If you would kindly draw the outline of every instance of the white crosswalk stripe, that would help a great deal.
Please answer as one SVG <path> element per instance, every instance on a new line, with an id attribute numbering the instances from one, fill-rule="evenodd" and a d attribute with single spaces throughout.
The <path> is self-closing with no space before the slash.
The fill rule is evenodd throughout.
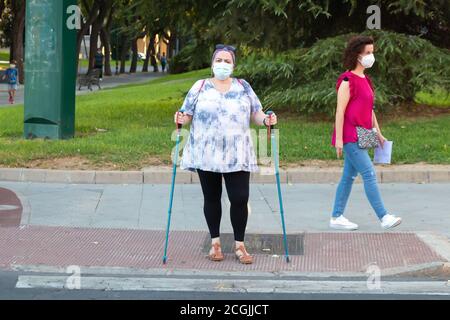
<path id="1" fill-rule="evenodd" d="M 19 207 L 18 206 L 10 205 L 0 205 L 0 211 L 7 211 L 19 209 Z"/>

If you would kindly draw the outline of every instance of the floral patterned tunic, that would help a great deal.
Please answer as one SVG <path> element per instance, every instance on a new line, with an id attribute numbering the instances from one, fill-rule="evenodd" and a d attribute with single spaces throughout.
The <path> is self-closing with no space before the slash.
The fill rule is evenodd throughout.
<path id="1" fill-rule="evenodd" d="M 181 163 L 181 169 L 193 171 L 199 170 L 212 172 L 225 173 L 241 171 L 252 172 L 258 171 L 257 161 L 254 150 L 250 126 L 251 114 L 263 109 L 260 101 L 247 81 L 233 79 L 230 90 L 225 93 L 218 92 L 211 79 L 197 81 L 186 96 L 182 109 L 187 114 L 193 116 L 189 137 L 183 152 Z"/>

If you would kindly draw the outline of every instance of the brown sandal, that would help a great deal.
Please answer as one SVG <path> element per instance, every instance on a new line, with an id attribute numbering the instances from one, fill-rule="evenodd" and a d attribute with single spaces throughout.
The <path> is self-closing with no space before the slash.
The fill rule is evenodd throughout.
<path id="1" fill-rule="evenodd" d="M 212 261 L 216 261 L 217 262 L 222 261 L 224 260 L 224 256 L 221 250 L 221 245 L 218 243 L 216 243 L 212 245 L 212 250 L 213 252 L 210 251 L 209 255 L 209 259 Z"/>
<path id="2" fill-rule="evenodd" d="M 235 254 L 236 252 L 236 257 L 239 261 L 240 263 L 245 264 L 252 264 L 253 262 L 253 257 L 246 251 L 245 247 L 241 245 L 240 247 L 236 249 Z M 240 255 L 239 253 L 240 251 Z"/>

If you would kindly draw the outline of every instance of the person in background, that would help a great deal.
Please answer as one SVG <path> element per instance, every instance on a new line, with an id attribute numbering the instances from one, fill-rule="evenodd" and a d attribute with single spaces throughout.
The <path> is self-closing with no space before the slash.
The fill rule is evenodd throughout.
<path id="1" fill-rule="evenodd" d="M 357 127 L 363 127 L 370 130 L 377 129 L 379 143 L 382 147 L 386 139 L 382 134 L 374 110 L 374 90 L 371 79 L 365 73 L 366 69 L 371 68 L 375 62 L 374 49 L 374 40 L 367 36 L 356 36 L 349 41 L 344 56 L 344 65 L 347 70 L 338 79 L 336 88 L 338 92 L 335 127 L 331 143 L 335 147 L 338 159 L 344 154 L 344 168 L 342 178 L 337 189 L 330 227 L 334 229 L 351 230 L 357 230 L 359 226 L 345 218 L 343 214 L 355 179 L 359 173 L 363 178 L 366 195 L 381 224 L 382 228 L 389 229 L 398 226 L 403 220 L 387 212 L 379 191 L 375 169 L 367 150 L 359 148 L 358 141 Z"/>
<path id="2" fill-rule="evenodd" d="M 9 99 L 10 104 L 14 104 L 14 101 L 16 93 L 18 86 L 19 76 L 19 72 L 16 66 L 16 61 L 12 60 L 9 67 L 5 72 L 3 79 L 7 81 L 8 85 L 8 89 Z"/>
<path id="3" fill-rule="evenodd" d="M 100 70 L 100 80 L 104 79 L 103 78 L 103 72 L 104 56 L 102 52 L 102 48 L 98 48 L 97 52 L 95 56 L 95 62 L 94 69 L 96 69 Z"/>
<path id="4" fill-rule="evenodd" d="M 165 51 L 160 59 L 162 68 L 162 72 L 165 72 L 167 64 L 167 59 Z"/>

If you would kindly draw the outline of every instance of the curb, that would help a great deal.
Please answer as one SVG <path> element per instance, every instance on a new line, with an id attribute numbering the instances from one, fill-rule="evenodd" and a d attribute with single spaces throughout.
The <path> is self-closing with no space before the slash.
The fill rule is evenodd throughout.
<path id="1" fill-rule="evenodd" d="M 168 167 L 152 167 L 139 171 L 90 171 L 72 170 L 18 169 L 0 168 L 0 181 L 19 182 L 50 183 L 85 184 L 170 184 L 172 180 L 172 169 Z M 444 169 L 432 167 L 425 169 L 397 168 L 382 167 L 376 169 L 379 183 L 417 183 L 421 184 L 450 183 L 450 169 L 447 165 Z M 280 179 L 282 184 L 310 183 L 315 184 L 335 184 L 339 182 L 342 172 L 341 168 L 304 167 L 284 170 L 280 170 Z M 272 184 L 276 183 L 273 170 L 262 169 L 260 173 L 251 174 L 251 183 Z M 198 184 L 199 180 L 196 173 L 178 170 L 176 180 L 178 184 Z M 358 177 L 355 183 L 362 183 L 362 178 Z"/>
<path id="2" fill-rule="evenodd" d="M 258 279 L 250 280 L 238 279 L 184 279 L 162 278 L 145 278 L 84 277 L 82 287 L 80 282 L 79 289 L 102 291 L 121 291 L 184 292 L 252 294 L 320 294 L 387 295 L 401 295 L 411 296 L 420 295 L 446 297 L 450 296 L 450 286 L 445 281 L 385 281 L 378 286 L 372 287 L 365 281 L 330 281 L 324 280 L 320 281 L 302 280 L 264 280 Z M 73 290 L 73 284 L 67 282 L 67 276 L 52 276 L 24 275 L 17 278 L 16 289 L 36 289 Z M 246 314 L 255 315 L 254 309 L 246 309 Z M 223 311 L 217 310 L 218 314 Z"/>
<path id="3" fill-rule="evenodd" d="M 145 269 L 125 267 L 108 267 L 86 266 L 80 266 L 80 273 L 85 275 L 118 276 L 135 276 L 187 278 L 224 278 L 228 277 L 237 279 L 241 278 L 248 279 L 257 278 L 286 280 L 293 279 L 316 279 L 339 278 L 358 278 L 367 279 L 369 274 L 366 272 L 306 272 L 284 271 L 275 272 L 253 271 L 247 271 L 244 273 L 241 271 L 217 271 L 189 269 Z M 432 271 L 443 268 L 448 263 L 442 262 L 435 262 L 419 265 L 413 265 L 405 267 L 392 268 L 380 270 L 380 276 L 384 277 L 405 276 L 411 276 L 428 271 Z M 12 265 L 11 269 L 16 272 L 47 274 L 67 274 L 68 267 L 62 267 L 42 265 Z"/>

